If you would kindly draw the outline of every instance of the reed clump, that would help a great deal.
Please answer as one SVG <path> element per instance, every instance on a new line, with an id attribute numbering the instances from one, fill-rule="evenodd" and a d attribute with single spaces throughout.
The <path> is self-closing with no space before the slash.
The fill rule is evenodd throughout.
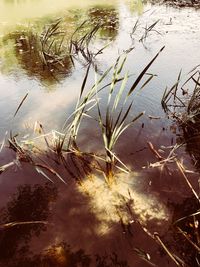
<path id="1" fill-rule="evenodd" d="M 110 185 L 116 180 L 116 171 L 118 170 L 128 173 L 129 169 L 120 159 L 115 153 L 115 145 L 119 142 L 120 136 L 142 116 L 144 112 L 137 114 L 133 117 L 129 116 L 132 111 L 134 97 L 133 93 L 136 89 L 143 88 L 150 82 L 154 75 L 149 76 L 148 70 L 164 48 L 164 46 L 144 68 L 130 86 L 130 80 L 132 76 L 127 73 L 123 74 L 123 71 L 126 60 L 127 54 L 118 57 L 114 65 L 110 67 L 101 75 L 95 72 L 95 82 L 89 90 L 87 87 L 87 82 L 89 74 L 93 65 L 91 61 L 88 66 L 81 86 L 80 93 L 74 111 L 71 115 L 65 122 L 60 132 L 45 133 L 43 126 L 39 124 L 40 133 L 47 147 L 47 154 L 53 155 L 54 161 L 64 166 L 68 172 L 68 174 L 79 182 L 85 177 L 91 177 L 92 172 L 95 170 L 103 174 L 106 182 Z M 85 118 L 89 118 L 95 121 L 99 127 L 103 142 L 105 154 L 100 156 L 97 151 L 89 152 L 83 152 L 78 145 L 77 140 L 79 136 L 80 128 Z M 47 172 L 65 182 L 63 178 L 50 165 L 43 161 L 37 161 L 37 155 L 26 146 L 18 141 L 16 136 L 11 135 L 9 142 L 11 147 L 16 151 L 18 162 L 23 161 L 30 162 L 38 172 L 44 176 L 49 180 L 52 179 L 45 173 Z M 107 94 L 106 108 L 101 101 L 101 91 Z M 28 95 L 25 95 L 18 107 L 13 117 L 15 117 L 25 101 Z M 36 147 L 33 151 L 40 150 Z"/>
<path id="2" fill-rule="evenodd" d="M 183 76 L 180 70 L 176 83 L 169 89 L 165 90 L 162 100 L 162 106 L 167 115 L 176 123 L 179 130 L 180 140 L 191 157 L 192 162 L 196 170 L 200 171 L 200 155 L 199 151 L 200 145 L 200 107 L 199 103 L 200 95 L 200 74 L 198 66 L 188 73 L 188 77 L 183 81 Z M 177 241 L 175 245 L 181 252 L 185 263 L 178 266 L 198 266 L 199 264 L 200 241 L 199 236 L 199 208 L 200 200 L 198 191 L 190 181 L 187 173 L 196 173 L 193 171 L 188 171 L 176 154 L 176 157 L 173 159 L 180 173 L 193 195 L 190 199 L 186 199 L 181 208 L 179 207 L 178 213 L 182 213 L 174 220 L 173 226 L 174 234 Z"/>
<path id="3" fill-rule="evenodd" d="M 59 155 L 62 155 L 63 149 L 65 146 L 66 151 L 74 151 L 74 153 L 79 155 L 79 160 L 82 154 L 77 144 L 77 140 L 81 123 L 85 117 L 95 120 L 99 125 L 103 141 L 105 153 L 105 158 L 95 153 L 91 154 L 97 163 L 100 161 L 105 163 L 105 169 L 100 167 L 98 168 L 104 175 L 105 179 L 108 184 L 112 184 L 116 178 L 116 169 L 126 172 L 130 172 L 128 168 L 116 155 L 114 151 L 116 145 L 121 135 L 136 121 L 145 113 L 143 111 L 130 119 L 130 112 L 132 111 L 133 101 L 132 94 L 138 87 L 141 81 L 143 80 L 143 84 L 141 84 L 141 88 L 145 87 L 150 82 L 149 73 L 145 79 L 148 70 L 153 63 L 164 48 L 164 46 L 141 72 L 136 78 L 132 85 L 128 88 L 127 80 L 132 76 L 127 73 L 123 75 L 122 73 L 126 59 L 126 55 L 118 57 L 115 64 L 107 69 L 99 78 L 96 72 L 94 85 L 85 93 L 88 76 L 92 63 L 88 66 L 81 88 L 79 97 L 74 111 L 70 117 L 66 121 L 63 128 L 65 133 L 58 143 L 56 149 Z M 100 94 L 105 89 L 107 93 L 107 101 L 105 109 L 101 102 Z M 112 73 L 111 81 L 105 84 L 110 73 Z M 94 116 L 96 111 L 97 117 Z M 99 162 L 97 165 L 102 166 Z"/>

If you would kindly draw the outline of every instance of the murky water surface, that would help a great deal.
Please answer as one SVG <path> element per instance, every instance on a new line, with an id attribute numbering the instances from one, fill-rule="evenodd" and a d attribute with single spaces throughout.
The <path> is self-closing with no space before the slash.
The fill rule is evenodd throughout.
<path id="1" fill-rule="evenodd" d="M 185 79 L 190 70 L 199 63 L 200 54 L 199 39 L 200 11 L 188 8 L 180 9 L 136 1 L 106 1 L 0 0 L 0 134 L 2 141 L 6 132 L 12 130 L 13 134 L 19 134 L 21 140 L 35 137 L 34 128 L 37 122 L 41 123 L 46 133 L 52 130 L 60 131 L 66 118 L 73 112 L 87 66 L 87 58 L 80 55 L 71 60 L 70 55 L 62 57 L 69 47 L 69 41 L 75 29 L 85 21 L 89 30 L 102 21 L 104 26 L 97 33 L 89 49 L 95 53 L 104 46 L 109 44 L 94 60 L 99 75 L 114 63 L 120 54 L 129 51 L 124 70 L 134 75 L 128 80 L 127 88 L 131 86 L 137 76 L 163 46 L 166 46 L 148 71 L 156 75 L 146 87 L 134 92 L 132 117 L 145 110 L 145 115 L 123 134 L 116 146 L 116 153 L 133 171 L 128 175 L 120 174 L 117 183 L 112 189 L 108 189 L 100 178 L 85 180 L 81 186 L 70 180 L 64 170 L 53 161 L 53 166 L 67 182 L 66 186 L 53 177 L 55 184 L 46 183 L 46 179 L 26 163 L 19 167 L 16 165 L 0 175 L 0 194 L 1 220 L 0 233 L 0 266 L 16 267 L 20 266 L 59 266 L 76 267 L 103 266 L 107 267 L 116 266 L 149 266 L 148 260 L 150 255 L 154 266 L 175 266 L 155 241 L 143 230 L 142 225 L 152 233 L 157 232 L 164 238 L 173 220 L 173 210 L 185 200 L 193 198 L 180 176 L 175 170 L 171 173 L 155 169 L 149 170 L 142 167 L 156 160 L 146 145 L 149 140 L 158 148 L 162 146 L 170 146 L 177 141 L 176 128 L 162 110 L 160 102 L 165 88 L 174 84 L 181 68 Z M 84 151 L 103 153 L 100 131 L 96 123 L 88 119 L 81 127 L 78 142 Z M 42 39 L 47 35 L 47 28 L 55 24 L 58 20 L 62 30 L 57 47 L 60 56 L 56 63 L 49 55 L 47 68 L 41 56 Z M 0 166 L 13 161 L 14 153 L 5 147 L 0 154 Z M 91 67 L 87 83 L 87 89 L 95 82 L 94 71 Z M 52 35 L 47 44 L 43 44 L 46 53 L 50 53 L 54 43 Z M 106 91 L 102 91 L 101 96 L 103 109 L 106 104 Z M 17 107 L 28 92 L 28 96 L 14 118 Z M 138 256 L 139 250 L 147 253 L 143 258 Z M 144 30 L 156 22 L 152 31 Z M 190 178 L 195 185 L 195 175 Z M 171 247 L 175 246 L 169 236 Z M 183 156 L 188 157 L 183 148 Z M 65 39 L 61 40 L 64 32 Z M 137 28 L 133 30 L 137 22 Z"/>

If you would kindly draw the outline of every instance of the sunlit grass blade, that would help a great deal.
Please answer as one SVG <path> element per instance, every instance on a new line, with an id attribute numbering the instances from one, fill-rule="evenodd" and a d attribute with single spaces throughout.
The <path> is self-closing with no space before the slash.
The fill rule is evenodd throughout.
<path id="1" fill-rule="evenodd" d="M 154 264 L 151 260 L 151 258 L 149 254 L 143 250 L 139 248 L 135 248 L 133 249 L 136 254 L 143 260 L 150 265 L 154 267 L 158 267 L 158 265 Z"/>
<path id="2" fill-rule="evenodd" d="M 48 180 L 53 183 L 54 183 L 52 179 L 39 167 L 35 166 L 36 171 L 40 174 L 42 175 Z"/>
<path id="3" fill-rule="evenodd" d="M 5 229 L 5 230 L 9 228 L 11 228 L 17 226 L 24 225 L 39 224 L 48 224 L 48 222 L 46 221 L 19 221 L 21 222 L 16 221 L 15 222 L 11 222 L 3 224 L 0 225 L 0 230 Z"/>
<path id="4" fill-rule="evenodd" d="M 4 138 L 0 146 L 0 153 L 1 153 L 3 149 L 6 142 L 6 137 L 8 133 L 6 130 Z"/>
<path id="5" fill-rule="evenodd" d="M 115 158 L 126 170 L 126 172 L 130 172 L 131 171 L 126 165 L 126 164 L 121 161 L 115 154 L 116 153 L 114 153 L 110 150 L 107 148 L 105 149 L 108 150 L 111 155 L 112 153 L 113 158 Z"/>
<path id="6" fill-rule="evenodd" d="M 198 212 L 195 212 L 186 216 L 183 217 L 177 220 L 173 223 L 174 225 L 177 224 L 182 221 L 194 216 L 199 215 L 200 215 L 200 211 L 196 211 Z"/>
<path id="7" fill-rule="evenodd" d="M 116 109 L 120 100 L 122 96 L 122 94 L 124 90 L 128 80 L 128 73 L 126 73 L 122 81 L 122 83 L 118 93 L 117 93 L 113 107 L 113 109 Z"/>

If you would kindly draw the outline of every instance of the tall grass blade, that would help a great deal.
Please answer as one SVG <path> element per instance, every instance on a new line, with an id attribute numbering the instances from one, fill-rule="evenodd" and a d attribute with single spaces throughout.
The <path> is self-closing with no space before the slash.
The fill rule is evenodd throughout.
<path id="1" fill-rule="evenodd" d="M 127 171 L 130 172 L 130 169 L 117 157 L 112 151 L 107 148 L 106 147 L 107 152 L 108 150 L 109 152 L 113 157 L 114 158 L 124 167 L 125 167 L 125 169 L 127 170 L 126 173 Z"/>
<path id="2" fill-rule="evenodd" d="M 23 104 L 26 99 L 28 95 L 28 92 L 23 98 L 20 103 L 16 110 L 15 115 L 14 113 L 14 117 L 15 117 Z"/>
<path id="3" fill-rule="evenodd" d="M 164 49 L 165 47 L 164 45 L 156 55 L 143 70 L 139 75 L 130 89 L 128 93 L 128 96 L 134 91 L 141 80 L 147 71 L 153 63 L 155 60 Z"/>
<path id="4" fill-rule="evenodd" d="M 175 88 L 174 95 L 174 101 L 175 99 L 177 94 L 178 86 L 180 82 L 182 70 L 180 70 L 177 81 Z"/>
<path id="5" fill-rule="evenodd" d="M 88 67 L 84 78 L 83 81 L 81 88 L 80 95 L 79 99 L 81 99 L 83 92 L 85 87 L 89 72 L 91 64 L 90 66 L 90 63 Z"/>
<path id="6" fill-rule="evenodd" d="M 121 98 L 123 92 L 127 83 L 128 79 L 128 73 L 126 73 L 122 81 L 122 83 L 118 93 L 116 96 L 115 101 L 113 107 L 113 109 L 116 109 L 118 105 L 119 101 Z"/>

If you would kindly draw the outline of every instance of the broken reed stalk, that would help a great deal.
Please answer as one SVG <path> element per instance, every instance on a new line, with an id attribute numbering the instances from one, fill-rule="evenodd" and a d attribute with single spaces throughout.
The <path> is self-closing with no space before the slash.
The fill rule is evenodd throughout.
<path id="1" fill-rule="evenodd" d="M 11 162 L 6 164 L 2 166 L 0 166 L 0 174 L 4 172 L 11 167 L 15 165 L 15 163 L 16 162 L 12 161 Z"/>
<path id="2" fill-rule="evenodd" d="M 200 243 L 199 228 L 199 220 L 195 217 L 200 214 L 200 211 L 197 211 L 197 212 L 190 214 L 179 219 L 173 223 L 173 224 L 175 228 L 178 232 L 178 233 L 182 234 L 184 238 L 188 241 L 197 252 L 198 253 L 200 253 L 200 246 L 199 248 Z M 187 231 L 183 231 L 178 225 L 178 223 L 182 222 L 183 223 L 185 221 L 184 225 L 191 225 L 191 224 L 190 220 L 193 219 L 192 228 L 190 229 L 194 231 L 195 232 L 188 234 Z M 196 243 L 195 241 L 196 239 Z"/>
<path id="3" fill-rule="evenodd" d="M 179 233 L 181 233 L 188 242 L 192 245 L 195 250 L 197 250 L 198 253 L 200 253 L 200 247 L 192 241 L 189 237 L 180 227 L 176 227 Z"/>
<path id="4" fill-rule="evenodd" d="M 187 177 L 185 173 L 185 170 L 183 166 L 180 161 L 176 159 L 175 161 L 178 168 L 182 176 L 186 182 L 188 186 L 194 195 L 195 197 L 198 201 L 200 204 L 200 199 L 198 195 L 191 184 Z"/>
<path id="5" fill-rule="evenodd" d="M 183 236 L 192 246 L 199 254 L 200 251 L 200 246 L 199 248 L 200 241 L 198 227 L 199 221 L 194 217 L 200 214 L 200 213 L 199 209 L 198 211 L 183 217 L 175 221 L 173 224 L 178 233 L 182 234 Z M 197 193 L 193 187 L 185 173 L 186 171 L 183 165 L 175 156 L 172 162 L 175 162 L 181 175 L 184 179 L 186 182 L 188 186 L 199 203 L 200 203 L 200 199 Z M 191 218 L 192 216 L 194 219 L 194 224 L 193 228 L 190 229 L 194 231 L 193 235 L 196 237 L 197 243 L 196 243 L 192 240 L 191 235 L 187 234 L 187 232 L 183 231 L 177 224 L 180 222 L 182 222 L 187 219 Z M 182 260 L 175 255 L 171 253 L 162 241 L 159 236 L 155 234 L 151 237 L 156 239 L 160 244 L 173 261 L 175 262 L 177 266 L 187 266 Z M 150 142 L 148 142 L 149 148 L 159 161 L 159 162 L 164 160 L 163 159 Z M 168 158 L 170 158 L 173 152 L 171 152 Z M 160 166 L 158 167 L 162 166 L 164 165 L 158 165 Z M 166 161 L 166 163 L 168 162 L 170 161 Z M 147 229 L 146 232 L 148 233 Z"/>
<path id="6" fill-rule="evenodd" d="M 188 267 L 186 263 L 179 257 L 176 254 L 172 253 L 162 240 L 160 236 L 157 232 L 154 232 L 153 234 L 144 226 L 138 221 L 137 222 L 138 224 L 147 235 L 155 241 L 158 245 L 162 247 L 165 252 L 174 263 L 176 266 L 183 267 Z"/>
<path id="7" fill-rule="evenodd" d="M 161 245 L 161 246 L 167 254 L 176 265 L 180 267 L 186 267 L 187 265 L 177 256 L 170 252 L 166 245 L 163 242 L 160 237 L 158 233 L 154 233 L 153 238 L 154 236 L 154 238 L 157 242 L 157 243 Z"/>
<path id="8" fill-rule="evenodd" d="M 147 144 L 152 153 L 156 156 L 156 158 L 160 161 L 164 160 L 164 159 L 154 147 L 152 143 L 151 142 L 147 142 Z"/>
<path id="9" fill-rule="evenodd" d="M 5 230 L 9 228 L 16 227 L 14 226 L 26 225 L 37 224 L 41 224 L 45 225 L 50 224 L 46 221 L 21 221 L 19 222 L 13 222 L 7 223 L 0 225 L 0 230 Z"/>

